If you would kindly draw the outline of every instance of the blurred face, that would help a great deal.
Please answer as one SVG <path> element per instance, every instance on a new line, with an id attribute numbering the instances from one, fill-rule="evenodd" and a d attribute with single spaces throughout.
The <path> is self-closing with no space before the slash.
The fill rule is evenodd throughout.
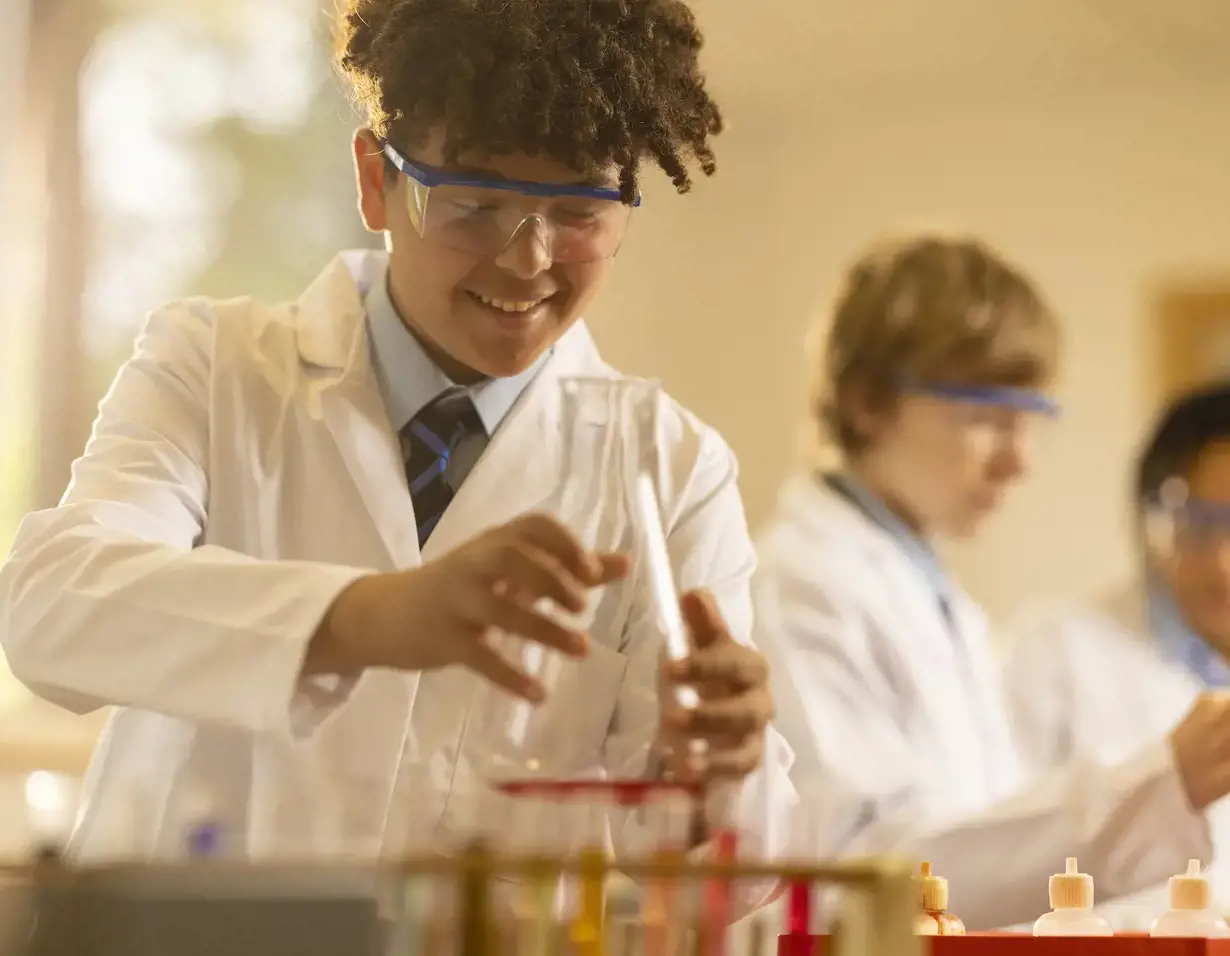
<path id="1" fill-rule="evenodd" d="M 1006 494 L 1028 470 L 1031 434 L 1038 426 L 1035 413 L 1004 405 L 956 400 L 928 395 L 907 394 L 900 398 L 890 413 L 865 416 L 864 432 L 871 442 L 854 463 L 857 472 L 900 516 L 922 533 L 964 538 L 975 533 L 1002 502 Z"/>
<path id="2" fill-rule="evenodd" d="M 485 255 L 464 251 L 422 237 L 411 217 L 413 187 L 402 173 L 389 183 L 380 145 L 368 131 L 360 131 L 353 141 L 360 210 L 368 230 L 384 232 L 390 256 L 389 283 L 391 296 L 404 321 L 444 372 L 461 385 L 491 377 L 508 377 L 524 371 L 584 313 L 611 267 L 611 260 L 562 264 L 554 261 L 535 228 L 524 229 L 501 251 Z M 548 158 L 514 155 L 498 157 L 460 157 L 466 173 L 485 178 L 556 184 L 596 184 L 593 177 L 585 177 Z M 422 166 L 444 168 L 441 130 L 425 146 L 405 158 Z M 532 198 L 523 201 L 527 216 L 537 212 Z"/>
<path id="3" fill-rule="evenodd" d="M 1174 600 L 1190 628 L 1223 653 L 1230 652 L 1230 528 L 1223 517 L 1230 514 L 1230 442 L 1223 441 L 1207 447 L 1197 459 L 1188 478 L 1188 499 L 1205 517 L 1194 521 L 1176 535 L 1174 553 L 1170 560 L 1162 562 L 1161 569 Z"/>

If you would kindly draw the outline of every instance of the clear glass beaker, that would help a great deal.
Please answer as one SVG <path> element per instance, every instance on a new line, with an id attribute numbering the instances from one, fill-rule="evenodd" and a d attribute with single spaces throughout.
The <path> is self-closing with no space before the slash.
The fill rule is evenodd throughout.
<path id="1" fill-rule="evenodd" d="M 641 436 L 652 433 L 661 389 L 655 381 L 628 377 L 604 378 L 562 378 L 557 385 L 560 433 L 557 487 L 534 510 L 549 514 L 574 532 L 587 549 L 601 552 L 628 550 L 629 505 L 636 476 L 650 464 L 654 445 L 642 443 Z M 476 691 L 466 728 L 466 749 L 487 782 L 539 774 L 545 777 L 573 776 L 593 768 L 578 766 L 571 725 L 565 713 L 585 691 L 576 681 L 576 667 L 560 655 L 514 634 L 499 634 L 494 640 L 501 653 L 543 683 L 547 698 L 536 706 L 485 684 Z M 602 626 L 601 592 L 591 592 L 586 609 L 574 615 L 548 602 L 549 613 L 568 626 L 585 632 Z"/>

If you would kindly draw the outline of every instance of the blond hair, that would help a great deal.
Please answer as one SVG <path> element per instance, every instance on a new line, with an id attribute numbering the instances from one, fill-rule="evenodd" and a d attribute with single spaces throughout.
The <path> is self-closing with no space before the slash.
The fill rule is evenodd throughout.
<path id="1" fill-rule="evenodd" d="M 875 243 L 848 269 L 832 315 L 812 329 L 807 348 L 812 381 L 809 389 L 811 454 L 833 446 L 845 455 L 858 453 L 868 441 L 856 421 L 855 407 L 877 410 L 892 408 L 905 384 L 1046 387 L 1055 378 L 1060 332 L 1054 315 L 1030 279 L 979 239 L 929 233 L 902 238 L 888 238 Z"/>

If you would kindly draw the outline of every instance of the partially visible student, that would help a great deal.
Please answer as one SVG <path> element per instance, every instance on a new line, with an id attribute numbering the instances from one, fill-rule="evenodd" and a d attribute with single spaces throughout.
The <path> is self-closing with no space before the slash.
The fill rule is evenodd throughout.
<path id="1" fill-rule="evenodd" d="M 1033 434 L 1058 411 L 1049 394 L 1060 344 L 1056 320 L 1029 278 L 977 239 L 925 235 L 876 245 L 852 267 L 814 366 L 813 423 L 841 452 L 838 467 L 798 475 L 788 484 L 760 543 L 761 566 L 753 582 L 757 642 L 773 669 L 780 728 L 797 754 L 793 776 L 804 806 L 837 804 L 827 832 L 829 852 L 896 851 L 929 861 L 949 879 L 962 917 L 975 929 L 1032 921 L 1047 905 L 1047 879 L 1072 855 L 1096 878 L 1100 896 L 1114 896 L 1156 883 L 1209 849 L 1204 809 L 1230 790 L 1230 703 L 1201 696 L 1178 729 L 1157 731 L 1116 764 L 1073 763 L 1025 790 L 983 613 L 954 580 L 936 552 L 938 541 L 975 535 L 1029 470 Z"/>
<path id="2" fill-rule="evenodd" d="M 1135 580 L 1093 602 L 1057 602 L 1028 612 L 1014 629 L 1003 674 L 1019 739 L 1031 766 L 1042 773 L 1075 760 L 1116 763 L 1160 735 L 1171 732 L 1201 693 L 1209 689 L 1230 689 L 1230 441 L 1230 382 L 1220 381 L 1180 396 L 1164 409 L 1144 445 L 1134 468 L 1132 502 L 1139 552 L 1139 573 Z M 1213 811 L 1214 860 L 1209 875 L 1216 905 L 1226 913 L 1230 908 L 1230 805 L 1220 804 Z M 1158 886 L 1153 893 L 1106 908 L 1108 917 L 1125 929 L 1142 928 L 1165 903 L 1165 886 Z"/>

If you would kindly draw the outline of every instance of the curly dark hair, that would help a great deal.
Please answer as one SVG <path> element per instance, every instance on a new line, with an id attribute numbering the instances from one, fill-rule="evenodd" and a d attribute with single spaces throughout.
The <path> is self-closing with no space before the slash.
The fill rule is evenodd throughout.
<path id="1" fill-rule="evenodd" d="M 640 160 L 652 156 L 682 194 L 692 186 L 688 168 L 694 162 L 708 176 L 717 169 L 709 139 L 723 130 L 721 112 L 708 93 L 696 60 L 703 40 L 691 10 L 680 0 L 342 0 L 336 40 L 335 66 L 351 86 L 375 136 L 408 148 L 421 146 L 434 127 L 445 129 L 445 161 L 454 163 L 462 152 L 493 156 L 517 153 L 550 157 L 582 173 L 617 167 L 621 193 L 626 203 L 635 200 Z"/>

